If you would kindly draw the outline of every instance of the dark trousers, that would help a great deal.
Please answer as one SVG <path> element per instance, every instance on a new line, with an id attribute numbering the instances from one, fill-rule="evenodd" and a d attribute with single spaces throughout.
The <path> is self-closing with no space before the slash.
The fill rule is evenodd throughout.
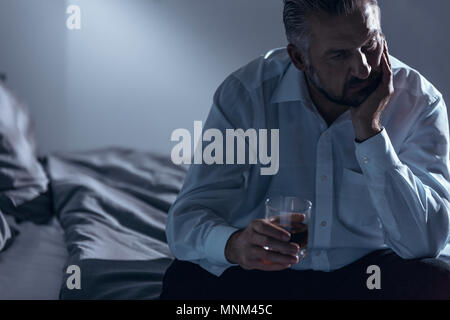
<path id="1" fill-rule="evenodd" d="M 198 265 L 187 261 L 174 260 L 164 275 L 162 293 L 160 298 L 169 300 L 176 299 L 182 300 L 213 299 L 246 299 L 277 300 L 318 299 L 323 300 L 346 299 L 399 299 L 429 299 L 450 300 L 450 264 L 439 259 L 428 258 L 407 260 L 400 257 L 389 249 L 375 251 L 340 269 L 330 272 L 314 271 L 310 270 L 300 271 L 288 269 L 281 271 L 272 271 L 246 270 L 239 267 L 230 267 L 222 275 L 218 277 L 208 272 Z M 373 275 L 373 271 L 368 275 L 367 268 L 371 265 L 377 265 L 380 269 L 380 281 L 381 289 L 368 289 L 367 280 Z"/>

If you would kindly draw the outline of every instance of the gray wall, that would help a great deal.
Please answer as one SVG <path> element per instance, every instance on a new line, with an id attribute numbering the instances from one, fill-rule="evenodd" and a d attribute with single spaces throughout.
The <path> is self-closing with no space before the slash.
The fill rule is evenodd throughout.
<path id="1" fill-rule="evenodd" d="M 382 18 L 383 28 L 389 42 L 389 49 L 390 53 L 420 72 L 442 93 L 450 111 L 450 65 L 449 61 L 450 51 L 450 21 L 448 14 L 450 11 L 450 1 L 446 0 L 379 0 L 382 11 Z"/>
<path id="2" fill-rule="evenodd" d="M 38 139 L 43 153 L 55 150 L 76 150 L 116 145 L 169 153 L 174 144 L 170 142 L 170 133 L 177 128 L 192 128 L 194 120 L 205 120 L 216 88 L 229 73 L 272 48 L 286 45 L 281 17 L 282 0 L 65 0 L 0 0 L 0 70 L 8 71 L 8 83 L 29 105 L 35 120 Z M 450 94 L 450 74 L 446 55 L 449 51 L 448 31 L 450 23 L 443 15 L 450 10 L 450 0 L 380 0 L 383 11 L 384 30 L 388 38 L 391 53 L 420 71 L 431 80 L 447 98 Z M 67 4 L 79 4 L 82 11 L 82 30 L 69 32 L 65 26 Z"/>
<path id="3" fill-rule="evenodd" d="M 69 143 L 65 126 L 67 122 L 66 112 L 67 108 L 65 91 L 67 87 L 66 80 L 67 65 L 66 60 L 65 3 L 60 0 L 0 0 L 0 71 L 7 73 L 7 84 L 29 107 L 35 123 L 35 130 L 38 141 L 44 150 L 65 148 Z"/>
<path id="4" fill-rule="evenodd" d="M 171 132 L 177 128 L 193 128 L 193 120 L 205 120 L 214 91 L 227 74 L 273 47 L 283 45 L 283 25 L 278 18 L 282 3 L 271 0 L 229 0 L 225 1 L 197 0 L 182 1 L 178 0 L 153 1 L 145 0 L 76 0 L 82 9 L 83 23 L 81 31 L 68 32 L 68 65 L 67 72 L 69 125 L 68 129 L 71 140 L 71 147 L 77 149 L 114 143 L 139 148 L 169 152 L 173 145 L 170 141 Z"/>

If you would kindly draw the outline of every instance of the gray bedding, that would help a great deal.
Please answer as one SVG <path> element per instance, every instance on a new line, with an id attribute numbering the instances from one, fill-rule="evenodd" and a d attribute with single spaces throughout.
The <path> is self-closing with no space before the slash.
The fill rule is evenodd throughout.
<path id="1" fill-rule="evenodd" d="M 54 211 L 58 214 L 61 225 L 65 232 L 65 239 L 69 254 L 67 265 L 79 265 L 81 272 L 81 290 L 69 290 L 64 279 L 61 290 L 60 297 L 64 299 L 154 299 L 159 296 L 163 274 L 173 258 L 166 241 L 165 232 L 165 224 L 168 210 L 180 190 L 186 171 L 183 167 L 173 165 L 168 158 L 142 152 L 115 148 L 67 154 L 54 154 L 46 158 L 45 167 L 50 179 L 54 206 Z"/>

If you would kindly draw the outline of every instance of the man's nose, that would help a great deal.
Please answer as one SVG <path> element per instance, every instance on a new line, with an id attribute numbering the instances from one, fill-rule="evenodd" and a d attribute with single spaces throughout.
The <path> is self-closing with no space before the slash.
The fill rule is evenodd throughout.
<path id="1" fill-rule="evenodd" d="M 370 75 L 372 69 L 367 60 L 366 56 L 363 52 L 359 51 L 354 55 L 354 57 L 352 63 L 352 76 L 353 76 L 360 79 L 367 79 Z"/>

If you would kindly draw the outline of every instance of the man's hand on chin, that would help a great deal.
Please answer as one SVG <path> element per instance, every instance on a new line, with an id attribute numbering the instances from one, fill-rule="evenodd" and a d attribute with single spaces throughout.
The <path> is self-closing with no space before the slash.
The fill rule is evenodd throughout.
<path id="1" fill-rule="evenodd" d="M 384 48 L 381 60 L 382 79 L 376 90 L 357 108 L 351 108 L 351 116 L 357 142 L 362 142 L 378 134 L 382 131 L 381 120 L 381 115 L 394 92 L 392 68 L 389 58 L 388 50 L 386 41 L 384 41 Z"/>

